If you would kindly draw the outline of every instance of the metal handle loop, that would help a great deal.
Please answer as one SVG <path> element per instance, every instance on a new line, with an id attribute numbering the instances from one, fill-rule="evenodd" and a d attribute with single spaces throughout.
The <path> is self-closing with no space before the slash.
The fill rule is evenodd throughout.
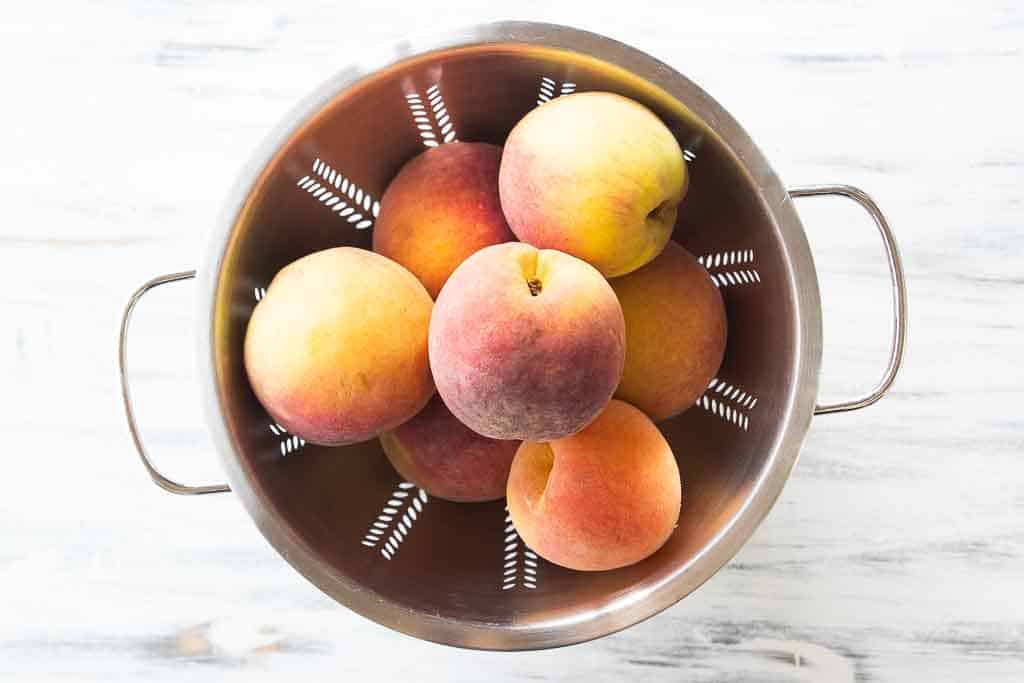
<path id="1" fill-rule="evenodd" d="M 161 285 L 193 278 L 196 274 L 195 269 L 156 277 L 139 287 L 132 295 L 127 304 L 122 317 L 119 341 L 119 357 L 120 377 L 124 406 L 129 429 L 135 446 L 144 466 L 155 483 L 165 490 L 178 495 L 197 495 L 230 491 L 230 487 L 224 484 L 194 486 L 178 483 L 163 475 L 151 461 L 143 444 L 136 420 L 132 403 L 127 373 L 127 342 L 130 320 L 137 303 L 147 292 Z"/>
<path id="2" fill-rule="evenodd" d="M 854 201 L 867 211 L 874 221 L 883 239 L 892 284 L 893 298 L 893 319 L 892 338 L 888 364 L 880 381 L 869 393 L 853 399 L 836 403 L 815 406 L 815 415 L 856 410 L 866 407 L 876 402 L 887 393 L 895 379 L 902 363 L 906 336 L 907 302 L 905 277 L 900 256 L 893 232 L 878 206 L 868 194 L 857 188 L 847 185 L 819 185 L 794 188 L 787 191 L 791 197 L 832 196 L 842 196 Z"/>

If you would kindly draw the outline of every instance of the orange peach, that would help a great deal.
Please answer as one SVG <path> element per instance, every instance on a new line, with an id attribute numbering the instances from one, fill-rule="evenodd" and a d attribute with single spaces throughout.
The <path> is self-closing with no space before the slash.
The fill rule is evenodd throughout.
<path id="1" fill-rule="evenodd" d="M 390 184 L 382 197 L 380 214 L 374 227 L 373 250 L 393 259 L 407 268 L 420 279 L 432 297 L 436 297 L 444 283 L 459 264 L 473 253 L 486 246 L 515 240 L 501 209 L 498 194 L 498 173 L 502 150 L 498 146 L 481 143 L 454 142 L 429 149 L 408 162 Z"/>
<path id="2" fill-rule="evenodd" d="M 393 430 L 380 435 L 380 440 L 386 455 L 398 473 L 407 480 L 415 483 L 433 496 L 457 502 L 477 502 L 501 499 L 504 495 L 510 466 L 520 442 L 487 438 L 476 433 L 457 420 L 436 395 L 417 416 Z"/>
<path id="3" fill-rule="evenodd" d="M 499 177 L 501 205 L 516 237 L 539 248 L 563 250 L 592 264 L 607 277 L 621 276 L 646 264 L 660 253 L 672 232 L 687 185 L 686 166 L 678 143 L 670 130 L 654 113 L 633 100 L 608 92 L 585 92 L 557 98 L 532 110 L 514 128 L 506 141 Z"/>
<path id="4" fill-rule="evenodd" d="M 619 299 L 625 317 L 627 348 L 623 377 L 615 396 L 644 410 L 654 421 L 669 418 L 689 408 L 700 396 L 721 365 L 725 349 L 727 329 L 726 313 L 721 295 L 705 269 L 685 249 L 674 242 L 669 242 L 664 251 L 651 263 L 634 272 L 609 281 Z"/>
<path id="5" fill-rule="evenodd" d="M 455 416 L 474 431 L 490 438 L 548 440 L 578 432 L 604 408 L 619 383 L 625 349 L 623 320 L 620 306 L 610 286 L 597 270 L 573 256 L 517 242 L 488 247 L 473 255 L 457 268 L 438 296 L 430 325 L 429 350 L 432 371 L 441 397 Z"/>
<path id="6" fill-rule="evenodd" d="M 636 563 L 657 551 L 671 535 L 680 515 L 681 485 L 678 467 L 670 446 L 650 419 L 635 407 L 615 399 L 588 427 L 574 435 L 547 443 L 528 442 L 521 444 L 512 465 L 507 488 L 508 509 L 516 529 L 528 546 L 550 562 L 575 570 L 608 570 Z"/>
<path id="7" fill-rule="evenodd" d="M 366 440 L 395 427 L 417 414 L 435 392 L 428 365 L 427 339 L 432 300 L 420 282 L 401 265 L 370 251 L 345 246 L 313 253 L 286 266 L 275 277 L 250 318 L 244 343 L 244 363 L 253 391 L 272 417 L 289 431 L 315 444 L 342 445 Z"/>

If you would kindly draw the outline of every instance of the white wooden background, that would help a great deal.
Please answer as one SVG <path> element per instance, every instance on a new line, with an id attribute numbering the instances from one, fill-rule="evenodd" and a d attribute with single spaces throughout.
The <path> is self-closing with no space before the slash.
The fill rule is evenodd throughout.
<path id="1" fill-rule="evenodd" d="M 518 0 L 500 9 L 475 0 L 436 2 L 144 2 L 13 3 L 0 23 L 0 286 L 0 681 L 115 681 L 407 680 L 910 681 L 1020 680 L 1024 675 L 1024 426 L 1022 415 L 1024 156 L 1024 9 L 1018 1 L 895 5 L 889 2 L 631 2 L 619 4 Z M 695 79 L 742 121 L 787 184 L 846 181 L 873 192 L 899 234 L 910 284 L 910 338 L 905 369 L 890 397 L 869 410 L 815 419 L 803 456 L 777 507 L 736 559 L 699 591 L 666 613 L 615 636 L 568 649 L 512 655 L 460 651 L 399 636 L 335 605 L 279 560 L 231 495 L 183 500 L 151 486 L 129 444 L 116 386 L 116 327 L 122 304 L 133 287 L 152 275 L 194 266 L 225 191 L 253 147 L 294 101 L 369 47 L 417 31 L 499 18 L 554 20 L 605 33 L 656 55 Z M 838 200 L 804 200 L 799 206 L 815 250 L 826 313 L 825 394 L 837 398 L 867 387 L 881 370 L 888 336 L 888 291 L 880 244 L 867 218 Z M 219 479 L 218 467 L 203 434 L 192 367 L 191 284 L 148 299 L 139 315 L 133 361 L 146 434 L 168 472 L 191 481 Z"/>

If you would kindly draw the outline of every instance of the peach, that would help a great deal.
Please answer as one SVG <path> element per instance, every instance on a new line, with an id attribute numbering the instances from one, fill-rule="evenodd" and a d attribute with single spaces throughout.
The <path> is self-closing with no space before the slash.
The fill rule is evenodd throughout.
<path id="1" fill-rule="evenodd" d="M 720 293 L 701 264 L 681 246 L 671 241 L 655 260 L 637 271 L 609 281 L 619 298 L 625 316 L 627 348 L 623 376 L 615 395 L 643 410 L 654 420 L 669 418 L 689 408 L 700 396 L 721 365 L 726 344 L 727 326 L 725 307 Z"/>
<path id="2" fill-rule="evenodd" d="M 560 97 L 533 110 L 517 123 L 506 141 L 499 179 L 501 204 L 513 232 L 521 240 L 540 248 L 561 250 L 587 261 L 608 277 L 620 276 L 643 266 L 659 254 L 670 237 L 687 184 L 686 164 L 674 135 L 657 116 L 639 103 L 610 92 L 589 92 Z"/>
<path id="3" fill-rule="evenodd" d="M 498 173 L 502 150 L 499 146 L 481 143 L 454 142 L 429 149 L 406 164 L 388 187 L 382 198 L 380 214 L 376 222 L 373 235 L 373 250 L 403 265 L 419 278 L 432 297 L 436 297 L 444 283 L 459 264 L 473 253 L 486 246 L 515 240 L 501 209 L 498 194 Z"/>
<path id="4" fill-rule="evenodd" d="M 507 501 L 512 520 L 523 541 L 539 555 L 560 566 L 578 570 L 608 570 L 633 564 L 656 552 L 672 534 L 680 514 L 681 488 L 679 470 L 669 444 L 649 418 L 638 409 L 622 401 L 612 400 L 604 411 L 580 433 L 547 443 L 528 442 L 521 444 L 512 465 L 507 488 Z"/>
<path id="5" fill-rule="evenodd" d="M 430 361 L 440 396 L 455 416 L 474 431 L 493 439 L 551 440 L 579 431 L 605 407 L 620 380 L 625 348 L 622 311 L 612 289 L 597 270 L 580 260 L 557 251 L 539 250 L 521 242 L 490 246 L 471 256 L 457 268 L 438 296 L 430 325 L 429 344 Z"/>
<path id="6" fill-rule="evenodd" d="M 418 415 L 390 432 L 381 433 L 380 440 L 387 457 L 398 473 L 407 480 L 415 483 L 434 496 L 456 502 L 477 502 L 501 499 L 504 495 L 510 466 L 520 442 L 491 439 L 478 434 L 459 422 L 436 395 Z"/>
<path id="7" fill-rule="evenodd" d="M 402 266 L 369 250 L 341 247 L 312 253 L 286 266 L 276 275 L 249 320 L 244 343 L 244 362 L 252 390 L 271 416 L 289 431 L 315 444 L 342 445 L 366 440 L 395 427 L 417 414 L 432 396 L 434 389 L 428 365 L 428 327 L 433 302 L 421 283 Z"/>

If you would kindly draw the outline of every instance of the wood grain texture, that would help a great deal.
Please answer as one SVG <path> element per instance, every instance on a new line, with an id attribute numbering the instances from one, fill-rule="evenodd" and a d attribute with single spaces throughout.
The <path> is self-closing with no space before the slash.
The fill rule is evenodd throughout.
<path id="1" fill-rule="evenodd" d="M 904 6 L 884 2 L 598 3 L 522 0 L 502 9 L 476 2 L 212 2 L 21 3 L 0 25 L 0 60 L 6 97 L 0 111 L 0 255 L 0 416 L 5 464 L 0 490 L 0 681 L 361 680 L 476 681 L 482 679 L 594 681 L 999 681 L 1024 678 L 1024 420 L 1022 416 L 1024 103 L 1018 87 L 1024 68 L 1024 8 L 1018 1 Z M 869 410 L 815 420 L 800 462 L 776 508 L 739 555 L 698 592 L 661 615 L 620 634 L 569 649 L 512 655 L 459 651 L 398 636 L 335 605 L 279 560 L 231 495 L 183 500 L 153 488 L 133 455 L 119 403 L 115 354 L 117 317 L 130 290 L 150 276 L 193 266 L 227 187 L 251 150 L 294 101 L 370 47 L 417 31 L 499 18 L 526 18 L 572 24 L 612 36 L 650 52 L 692 77 L 742 121 L 786 183 L 847 182 L 871 191 L 897 230 L 910 284 L 910 335 L 905 369 L 889 398 Z M 839 201 L 805 200 L 798 205 L 815 251 L 825 312 L 824 400 L 868 388 L 883 366 L 888 333 L 888 295 L 882 248 L 865 216 Z M 191 366 L 191 285 L 155 294 L 139 314 L 132 361 L 145 432 L 166 471 L 191 481 L 216 481 L 220 475 L 203 432 Z"/>

